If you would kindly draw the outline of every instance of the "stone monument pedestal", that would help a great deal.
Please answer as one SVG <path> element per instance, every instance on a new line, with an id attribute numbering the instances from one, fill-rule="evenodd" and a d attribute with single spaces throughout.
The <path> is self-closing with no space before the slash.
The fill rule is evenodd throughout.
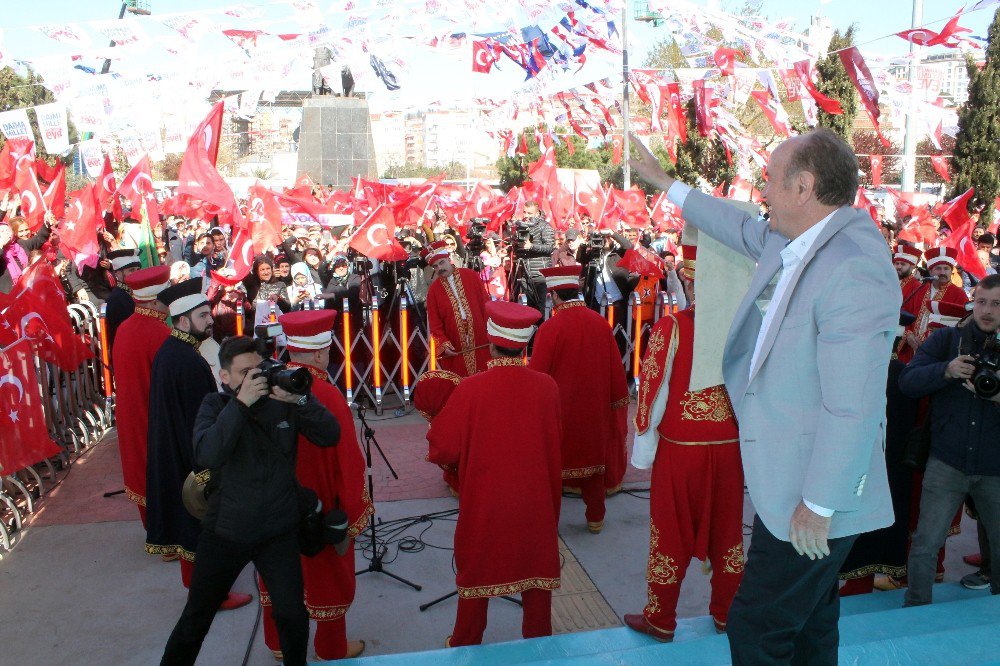
<path id="1" fill-rule="evenodd" d="M 319 184 L 344 188 L 351 187 L 353 177 L 373 178 L 377 177 L 375 154 L 367 100 L 353 97 L 315 96 L 304 101 L 302 122 L 299 135 L 296 177 L 307 173 Z"/>

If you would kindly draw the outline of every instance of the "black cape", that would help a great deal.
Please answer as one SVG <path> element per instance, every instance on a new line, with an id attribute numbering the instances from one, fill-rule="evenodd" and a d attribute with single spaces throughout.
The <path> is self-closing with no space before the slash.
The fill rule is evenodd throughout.
<path id="1" fill-rule="evenodd" d="M 109 353 L 113 348 L 115 337 L 119 326 L 130 316 L 135 312 L 135 303 L 131 295 L 121 287 L 117 286 L 112 289 L 105 302 L 106 306 L 105 316 L 108 336 Z"/>
<path id="2" fill-rule="evenodd" d="M 200 529 L 200 521 L 188 513 L 181 500 L 182 485 L 189 473 L 203 471 L 194 465 L 193 433 L 196 416 L 204 397 L 217 391 L 217 386 L 210 367 L 193 345 L 171 335 L 164 342 L 155 356 L 151 369 L 147 447 L 147 528 L 146 551 L 151 554 L 179 554 L 185 559 L 193 561 Z"/>

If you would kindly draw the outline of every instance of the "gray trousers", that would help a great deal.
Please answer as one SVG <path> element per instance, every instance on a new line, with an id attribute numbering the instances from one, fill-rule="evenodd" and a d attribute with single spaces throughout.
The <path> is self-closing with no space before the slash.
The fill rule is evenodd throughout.
<path id="1" fill-rule="evenodd" d="M 967 495 L 971 495 L 974 499 L 981 523 L 985 529 L 991 544 L 1000 543 L 1000 476 L 968 475 L 932 457 L 928 461 L 923 480 L 920 513 L 917 528 L 912 540 L 908 563 L 908 585 L 903 606 L 927 605 L 932 602 L 932 587 L 935 575 L 938 551 L 944 544 L 951 521 Z M 1000 594 L 1000 577 L 991 576 L 991 594 Z"/>

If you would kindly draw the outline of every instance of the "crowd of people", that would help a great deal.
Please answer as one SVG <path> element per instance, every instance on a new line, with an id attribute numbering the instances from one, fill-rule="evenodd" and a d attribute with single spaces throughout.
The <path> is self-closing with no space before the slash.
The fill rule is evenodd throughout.
<path id="1" fill-rule="evenodd" d="M 50 262 L 64 283 L 67 300 L 106 303 L 125 492 L 140 510 L 148 553 L 179 560 L 189 600 L 165 650 L 163 664 L 193 663 L 216 612 L 250 603 L 250 595 L 229 590 L 241 569 L 251 560 L 257 566 L 267 645 L 286 663 L 305 663 L 309 617 L 318 622 L 315 651 L 324 660 L 359 655 L 365 644 L 347 641 L 344 618 L 354 596 L 353 551 L 327 547 L 300 559 L 302 516 L 343 514 L 343 534 L 356 537 L 372 511 L 351 411 L 331 378 L 333 334 L 338 316 L 385 304 L 404 293 L 418 311 L 440 368 L 423 374 L 413 390 L 414 406 L 429 420 L 428 455 L 460 503 L 455 545 L 459 605 L 450 647 L 482 642 L 489 597 L 522 594 L 525 637 L 551 635 L 551 591 L 559 585 L 558 526 L 563 488 L 572 487 L 584 497 L 586 529 L 600 535 L 607 519 L 605 497 L 620 488 L 627 464 L 629 387 L 619 341 L 598 309 L 623 319 L 635 293 L 645 308 L 663 291 L 674 306 L 651 325 L 640 370 L 631 465 L 651 470 L 648 604 L 624 623 L 660 641 L 673 641 L 681 582 L 691 558 L 706 560 L 713 572 L 709 611 L 719 632 L 728 634 L 735 661 L 836 659 L 838 596 L 906 585 L 906 606 L 931 603 L 933 580 L 941 579 L 944 541 L 965 510 L 978 517 L 980 550 L 964 586 L 1000 593 L 1000 582 L 990 570 L 990 543 L 1000 539 L 1000 343 L 1000 260 L 993 235 L 978 228 L 973 237 L 988 275 L 980 279 L 959 269 L 956 250 L 895 242 L 896 225 L 853 208 L 858 163 L 848 145 L 828 131 L 817 130 L 780 144 L 769 164 L 765 208 L 752 215 L 675 181 L 638 142 L 635 172 L 682 209 L 685 221 L 756 263 L 721 355 L 724 383 L 693 389 L 697 246 L 680 244 L 678 229 L 598 229 L 588 220 L 558 232 L 532 201 L 498 233 L 459 233 L 432 211 L 419 228 L 399 230 L 408 258 L 394 263 L 370 259 L 349 248 L 350 228 L 285 225 L 280 245 L 256 255 L 249 275 L 234 284 L 218 278 L 230 264 L 230 231 L 206 221 L 167 217 L 159 224 L 158 265 L 144 268 L 134 223 L 106 217 L 97 267 L 77 267 L 59 249 L 59 224 L 50 218 L 35 233 L 6 201 L 0 231 L 4 291 L 34 261 Z M 309 381 L 290 390 L 266 366 L 269 350 L 252 325 L 274 320 L 282 330 L 288 367 L 308 373 Z M 742 531 L 744 486 L 757 513 L 747 554 Z M 640 247 L 660 270 L 644 271 L 624 259 Z M 190 507 L 191 485 L 206 503 L 200 513 Z"/>

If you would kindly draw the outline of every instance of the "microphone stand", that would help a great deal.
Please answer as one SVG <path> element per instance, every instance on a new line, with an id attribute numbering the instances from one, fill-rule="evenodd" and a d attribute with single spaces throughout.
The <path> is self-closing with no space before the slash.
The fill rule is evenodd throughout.
<path id="1" fill-rule="evenodd" d="M 369 425 L 365 418 L 367 395 L 362 393 L 357 402 L 357 415 L 360 421 L 366 459 L 367 489 L 372 502 L 373 511 L 369 524 L 370 545 L 372 550 L 372 558 L 367 568 L 356 571 L 356 576 L 371 572 L 383 574 L 407 585 L 418 591 L 422 590 L 422 586 L 386 570 L 383 564 L 387 549 L 385 545 L 379 543 L 376 533 L 377 514 L 375 510 L 372 469 L 372 448 L 377 451 L 387 466 L 394 479 L 399 478 L 376 439 L 374 431 Z"/>

